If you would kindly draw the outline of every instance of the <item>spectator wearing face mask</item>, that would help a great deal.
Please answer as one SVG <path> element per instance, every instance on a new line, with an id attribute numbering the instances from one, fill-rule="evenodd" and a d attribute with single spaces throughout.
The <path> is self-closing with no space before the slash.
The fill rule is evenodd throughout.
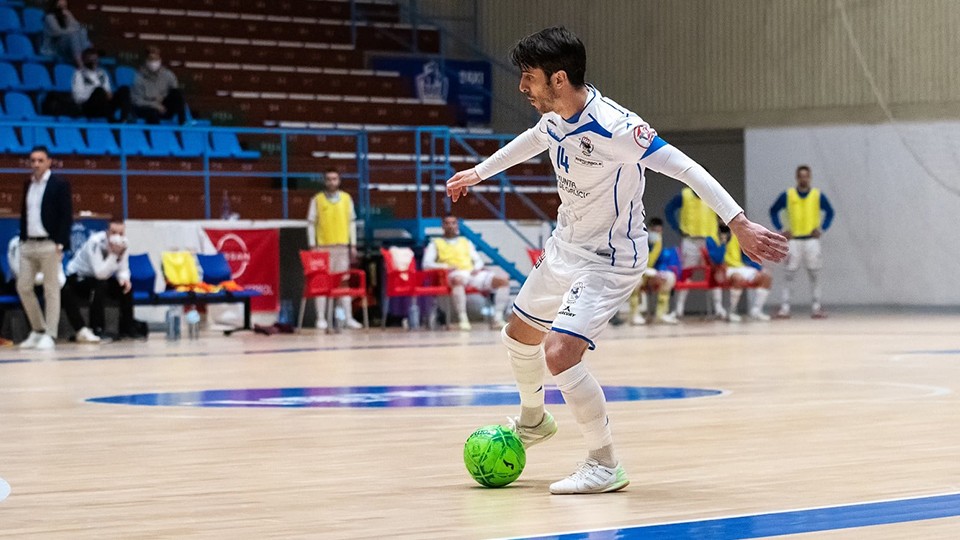
<path id="1" fill-rule="evenodd" d="M 124 121 L 128 118 L 131 106 L 130 89 L 125 85 L 114 92 L 106 71 L 99 67 L 99 54 L 94 48 L 88 48 L 83 53 L 83 66 L 75 71 L 72 81 L 72 96 L 75 104 L 80 107 L 83 116 L 90 118 L 106 118 L 111 121 Z M 120 112 L 119 118 L 115 115 Z"/>
<path id="2" fill-rule="evenodd" d="M 186 106 L 182 92 L 178 87 L 178 81 L 176 77 L 170 70 L 163 66 L 159 48 L 150 46 L 147 50 L 146 61 L 135 77 L 132 92 L 132 98 L 135 114 L 150 124 L 158 124 L 161 119 L 167 119 L 176 118 L 178 123 L 183 124 L 185 120 L 185 110 Z"/>
<path id="3" fill-rule="evenodd" d="M 93 295 L 90 305 L 90 325 L 98 335 L 104 335 L 105 309 L 105 301 L 109 299 L 118 302 L 120 310 L 118 337 L 144 338 L 135 328 L 133 316 L 133 301 L 128 256 L 128 243 L 125 233 L 125 223 L 121 220 L 114 220 L 109 225 L 108 230 L 92 234 L 74 256 L 67 266 L 68 282 L 79 297 L 85 299 Z"/>

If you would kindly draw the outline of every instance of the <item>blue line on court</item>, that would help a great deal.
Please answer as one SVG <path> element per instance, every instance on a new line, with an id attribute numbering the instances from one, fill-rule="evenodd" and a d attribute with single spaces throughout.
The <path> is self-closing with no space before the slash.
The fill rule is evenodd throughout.
<path id="1" fill-rule="evenodd" d="M 11 488 L 9 484 L 0 477 L 0 502 L 1 502 L 8 497 L 11 491 Z"/>
<path id="2" fill-rule="evenodd" d="M 630 539 L 659 540 L 696 538 L 700 540 L 723 540 L 748 539 L 883 525 L 960 516 L 960 493 L 940 495 L 778 512 L 673 523 L 646 525 L 534 537 L 538 539 L 574 540 L 579 539 Z"/>

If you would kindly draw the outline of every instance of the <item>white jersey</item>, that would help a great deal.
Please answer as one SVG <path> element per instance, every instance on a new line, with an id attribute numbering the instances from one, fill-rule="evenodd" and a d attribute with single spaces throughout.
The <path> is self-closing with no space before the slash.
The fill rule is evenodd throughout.
<path id="1" fill-rule="evenodd" d="M 642 199 L 645 186 L 644 170 L 648 168 L 688 182 L 686 172 L 698 165 L 658 137 L 655 131 L 637 115 L 605 97 L 589 84 L 587 101 L 580 113 L 566 120 L 552 111 L 543 115 L 537 124 L 475 168 L 478 175 L 485 179 L 547 150 L 556 173 L 561 204 L 558 210 L 557 225 L 553 233 L 561 248 L 576 251 L 582 255 L 618 267 L 645 269 L 648 250 Z M 742 210 L 711 177 L 712 184 L 691 185 L 727 223 Z"/>

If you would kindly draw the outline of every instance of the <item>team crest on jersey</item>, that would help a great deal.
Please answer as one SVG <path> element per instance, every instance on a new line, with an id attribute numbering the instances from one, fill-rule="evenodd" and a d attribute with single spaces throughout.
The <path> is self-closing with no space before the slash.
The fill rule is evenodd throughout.
<path id="1" fill-rule="evenodd" d="M 640 124 L 634 130 L 634 137 L 637 144 L 644 150 L 648 149 L 657 135 L 656 131 L 648 125 L 644 124 Z"/>
<path id="2" fill-rule="evenodd" d="M 594 146 L 591 140 L 588 137 L 584 136 L 580 138 L 580 148 L 584 156 L 590 156 L 594 150 Z"/>

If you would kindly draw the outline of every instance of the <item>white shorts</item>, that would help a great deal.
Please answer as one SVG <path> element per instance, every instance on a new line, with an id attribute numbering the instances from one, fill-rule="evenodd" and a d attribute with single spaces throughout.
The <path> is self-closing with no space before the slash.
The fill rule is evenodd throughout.
<path id="1" fill-rule="evenodd" d="M 798 270 L 802 264 L 806 270 L 818 270 L 822 268 L 823 264 L 820 241 L 817 237 L 807 239 L 791 239 L 789 242 L 789 252 L 786 263 L 786 270 L 792 272 Z"/>
<path id="2" fill-rule="evenodd" d="M 317 247 L 318 250 L 329 252 L 330 273 L 342 273 L 347 272 L 350 268 L 350 253 L 349 246 L 345 245 L 325 245 Z"/>
<path id="3" fill-rule="evenodd" d="M 688 268 L 703 264 L 702 250 L 706 245 L 705 238 L 699 238 L 683 237 L 681 240 L 681 263 L 683 268 Z"/>
<path id="4" fill-rule="evenodd" d="M 726 276 L 729 281 L 735 275 L 740 277 L 748 284 L 753 282 L 756 278 L 759 272 L 756 268 L 749 266 L 731 268 L 729 266 L 726 270 Z"/>
<path id="5" fill-rule="evenodd" d="M 486 270 L 481 270 L 475 273 L 467 270 L 453 270 L 448 273 L 448 278 L 460 278 L 466 287 L 488 292 L 492 287 L 492 282 L 495 276 L 494 272 Z"/>
<path id="6" fill-rule="evenodd" d="M 546 243 L 541 261 L 533 269 L 522 286 L 514 304 L 514 311 L 517 316 L 533 327 L 545 332 L 554 331 L 574 336 L 586 341 L 591 349 L 595 349 L 595 341 L 611 319 L 640 283 L 646 264 L 646 257 L 638 259 L 636 268 L 612 267 L 610 263 L 596 260 L 559 246 L 556 238 L 550 237 Z"/>

